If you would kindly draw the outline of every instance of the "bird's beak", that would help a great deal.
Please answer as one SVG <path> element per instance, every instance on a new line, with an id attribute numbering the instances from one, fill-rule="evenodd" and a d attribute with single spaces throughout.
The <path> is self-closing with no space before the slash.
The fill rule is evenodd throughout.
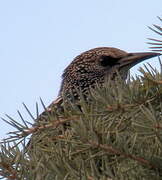
<path id="1" fill-rule="evenodd" d="M 128 53 L 127 56 L 124 57 L 120 59 L 120 63 L 119 61 L 121 67 L 126 66 L 132 67 L 137 64 L 147 59 L 149 59 L 153 57 L 159 56 L 161 55 L 160 53 L 150 52 L 144 52 L 140 53 Z"/>

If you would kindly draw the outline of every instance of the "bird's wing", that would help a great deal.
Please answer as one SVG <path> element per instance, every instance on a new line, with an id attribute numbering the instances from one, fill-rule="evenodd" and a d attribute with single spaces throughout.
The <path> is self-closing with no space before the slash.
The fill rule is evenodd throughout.
<path id="1" fill-rule="evenodd" d="M 61 109 L 63 101 L 63 98 L 60 96 L 58 96 L 56 100 L 55 100 L 46 108 L 45 109 L 37 118 L 35 121 L 37 122 L 34 124 L 34 126 L 38 124 L 37 123 L 41 122 L 39 121 L 44 122 L 42 121 L 46 122 L 48 117 L 56 110 L 59 111 L 57 110 Z"/>

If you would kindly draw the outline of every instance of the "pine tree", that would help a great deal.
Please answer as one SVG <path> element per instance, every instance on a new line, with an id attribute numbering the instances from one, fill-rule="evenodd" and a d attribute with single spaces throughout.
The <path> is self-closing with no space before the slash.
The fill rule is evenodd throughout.
<path id="1" fill-rule="evenodd" d="M 161 53 L 162 49 L 162 40 L 157 39 L 153 38 L 147 38 L 152 42 L 147 43 L 154 46 L 151 46 L 150 49 L 152 49 L 154 51 L 160 51 Z M 155 25 L 154 23 L 153 28 L 151 27 L 148 28 L 150 29 L 158 35 L 162 36 L 162 27 L 158 25 Z M 158 18 L 162 23 L 162 18 L 158 17 Z"/>
<path id="2" fill-rule="evenodd" d="M 141 75 L 130 79 L 126 82 L 121 81 L 120 77 L 115 81 L 109 81 L 101 88 L 99 85 L 95 90 L 91 90 L 90 100 L 87 102 L 82 95 L 78 105 L 69 102 L 64 105 L 64 112 L 58 112 L 54 109 L 52 114 L 50 114 L 45 122 L 40 122 L 32 128 L 26 121 L 18 111 L 22 122 L 18 121 L 7 115 L 7 120 L 3 118 L 7 123 L 16 128 L 16 130 L 10 134 L 9 138 L 1 142 L 0 153 L 0 175 L 4 178 L 11 180 L 63 180 L 63 179 L 70 180 L 106 180 L 110 179 L 117 180 L 143 180 L 162 179 L 162 65 L 159 60 L 161 68 L 160 72 L 149 65 L 140 69 Z M 156 39 L 149 39 L 157 42 L 151 42 L 151 45 L 156 45 L 156 50 L 162 51 L 161 41 Z M 25 146 L 28 142 L 28 137 L 33 133 L 32 147 Z M 153 31 L 160 34 L 162 30 L 160 26 L 154 25 Z M 33 120 L 35 119 L 28 108 L 24 106 Z M 36 105 L 37 118 L 38 116 L 38 105 Z M 45 106 L 41 100 L 44 110 Z M 67 126 L 64 127 L 65 122 Z M 151 48 L 155 49 L 153 46 Z"/>

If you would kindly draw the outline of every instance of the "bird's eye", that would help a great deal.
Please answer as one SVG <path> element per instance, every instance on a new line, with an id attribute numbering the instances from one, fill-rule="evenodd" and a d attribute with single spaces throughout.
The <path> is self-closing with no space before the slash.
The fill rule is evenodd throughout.
<path id="1" fill-rule="evenodd" d="M 120 59 L 109 56 L 101 56 L 100 63 L 101 66 L 106 67 L 108 66 L 111 67 L 117 64 L 117 61 Z"/>

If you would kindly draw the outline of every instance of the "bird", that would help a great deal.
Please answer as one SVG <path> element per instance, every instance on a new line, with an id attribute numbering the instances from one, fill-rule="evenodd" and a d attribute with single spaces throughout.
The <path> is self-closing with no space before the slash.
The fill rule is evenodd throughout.
<path id="1" fill-rule="evenodd" d="M 126 80 L 128 74 L 130 69 L 137 64 L 147 59 L 161 55 L 160 53 L 152 52 L 141 52 L 129 53 L 120 49 L 112 47 L 97 47 L 84 52 L 74 58 L 74 59 L 65 69 L 62 75 L 62 81 L 58 96 L 46 109 L 37 119 L 37 122 L 44 118 L 46 118 L 46 115 L 52 111 L 52 107 L 60 107 L 63 101 L 64 97 L 70 99 L 74 99 L 75 101 L 79 100 L 80 96 L 78 92 L 80 92 L 87 97 L 91 88 L 95 89 L 96 84 L 104 84 L 107 78 L 113 80 L 119 74 L 122 80 Z"/>
<path id="2" fill-rule="evenodd" d="M 160 53 L 152 52 L 141 52 L 129 53 L 120 49 L 111 47 L 97 47 L 84 52 L 74 58 L 71 63 L 67 66 L 63 72 L 62 76 L 62 80 L 58 96 L 45 110 L 45 111 L 38 116 L 34 125 L 38 130 L 37 123 L 43 122 L 47 122 L 49 115 L 53 113 L 53 111 L 60 109 L 63 113 L 62 103 L 63 105 L 65 100 L 67 99 L 74 103 L 80 100 L 82 94 L 86 99 L 90 95 L 90 91 L 95 88 L 98 84 L 102 86 L 108 80 L 114 81 L 117 76 L 120 75 L 120 79 L 124 81 L 126 80 L 130 69 L 137 64 L 145 60 L 153 57 L 160 56 Z M 41 147 L 48 147 L 49 143 L 52 140 L 57 145 L 57 141 L 53 135 L 49 134 L 49 139 L 52 139 L 48 142 L 46 138 L 43 140 L 42 136 L 37 136 L 41 138 L 34 139 L 33 133 L 27 145 L 27 151 L 31 160 L 35 155 L 35 151 L 42 159 L 42 153 L 39 154 L 40 150 L 38 144 L 38 151 L 32 147 L 37 147 L 37 144 L 41 143 Z M 67 121 L 62 124 L 62 129 L 57 128 L 54 135 L 62 137 L 63 134 L 67 132 L 68 135 L 70 125 Z M 101 165 L 102 163 L 100 159 L 95 161 L 97 165 L 98 170 L 102 175 L 102 170 Z M 79 110 L 82 112 L 82 109 Z"/>

